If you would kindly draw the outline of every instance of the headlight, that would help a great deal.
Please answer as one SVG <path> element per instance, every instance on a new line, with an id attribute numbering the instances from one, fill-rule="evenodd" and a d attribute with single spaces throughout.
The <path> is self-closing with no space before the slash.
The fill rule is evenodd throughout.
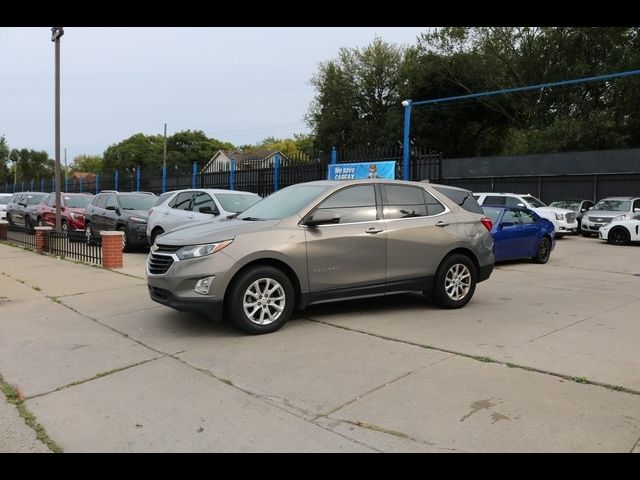
<path id="1" fill-rule="evenodd" d="M 146 223 L 147 221 L 147 219 L 139 217 L 132 216 L 128 218 L 135 223 Z"/>
<path id="2" fill-rule="evenodd" d="M 76 219 L 80 219 L 84 218 L 84 215 L 80 213 L 71 212 L 70 215 L 71 218 Z"/>
<path id="3" fill-rule="evenodd" d="M 233 239 L 221 242 L 201 245 L 196 245 L 186 246 L 177 251 L 176 254 L 181 260 L 200 257 L 212 254 L 216 252 L 221 250 L 227 246 L 232 243 Z"/>
<path id="4" fill-rule="evenodd" d="M 563 220 L 564 218 L 564 214 L 562 213 L 556 213 L 555 216 L 557 220 Z"/>
<path id="5" fill-rule="evenodd" d="M 626 214 L 623 214 L 616 216 L 611 220 L 616 221 L 625 220 L 627 219 L 627 215 Z"/>

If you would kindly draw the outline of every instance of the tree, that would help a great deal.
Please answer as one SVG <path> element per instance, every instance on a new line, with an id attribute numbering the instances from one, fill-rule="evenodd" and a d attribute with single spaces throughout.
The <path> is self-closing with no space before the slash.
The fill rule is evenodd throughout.
<path id="1" fill-rule="evenodd" d="M 46 151 L 38 151 L 27 149 L 12 149 L 10 153 L 9 157 L 13 164 L 14 172 L 17 172 L 17 179 L 21 181 L 27 181 L 53 178 L 55 170 L 55 161 L 49 158 Z"/>
<path id="2" fill-rule="evenodd" d="M 329 151 L 334 146 L 341 148 L 366 145 L 375 146 L 388 146 L 393 144 L 400 138 L 398 126 L 401 119 L 400 97 L 399 93 L 400 79 L 399 73 L 404 54 L 404 49 L 376 38 L 371 44 L 362 49 L 340 48 L 338 59 L 319 64 L 318 71 L 310 81 L 317 91 L 306 118 L 309 125 L 314 131 L 318 147 Z"/>
<path id="3" fill-rule="evenodd" d="M 77 172 L 89 172 L 94 173 L 101 172 L 103 167 L 103 159 L 102 155 L 93 155 L 81 154 L 74 157 L 72 167 L 71 165 L 71 170 Z"/>
<path id="4" fill-rule="evenodd" d="M 235 148 L 232 144 L 207 137 L 204 132 L 197 130 L 193 131 L 188 130 L 175 133 L 167 139 L 167 150 L 168 148 L 167 160 L 168 164 L 184 168 L 191 168 L 194 162 L 198 164 L 200 169 L 209 161 L 218 150 L 231 150 Z"/>
<path id="5" fill-rule="evenodd" d="M 0 181 L 3 182 L 8 181 L 9 171 L 8 164 L 10 153 L 10 149 L 8 144 L 4 135 L 0 137 Z"/>
<path id="6" fill-rule="evenodd" d="M 143 169 L 160 168 L 162 164 L 163 150 L 163 137 L 159 135 L 146 135 L 142 133 L 138 133 L 116 144 L 109 146 L 105 151 L 103 157 L 103 165 L 105 172 L 112 172 L 116 170 L 132 172 L 137 166 Z"/>

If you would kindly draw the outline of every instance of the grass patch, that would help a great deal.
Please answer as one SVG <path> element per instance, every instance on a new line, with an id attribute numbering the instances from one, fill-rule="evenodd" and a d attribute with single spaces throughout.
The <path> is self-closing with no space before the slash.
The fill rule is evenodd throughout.
<path id="1" fill-rule="evenodd" d="M 506 363 L 505 365 L 509 368 L 517 368 L 517 366 L 511 363 Z"/>
<path id="2" fill-rule="evenodd" d="M 616 385 L 614 386 L 609 386 L 608 388 L 615 391 L 623 391 L 627 390 L 625 388 L 621 386 Z"/>
<path id="3" fill-rule="evenodd" d="M 591 382 L 585 377 L 572 377 L 571 380 L 577 383 L 584 384 L 590 384 Z"/>
<path id="4" fill-rule="evenodd" d="M 50 449 L 53 453 L 61 453 L 63 452 L 62 448 L 55 443 L 47 434 L 43 426 L 37 422 L 36 417 L 25 407 L 23 396 L 19 389 L 5 382 L 0 375 L 0 389 L 7 398 L 7 401 L 15 406 L 19 414 L 28 426 L 34 430 L 36 437 Z"/>
<path id="5" fill-rule="evenodd" d="M 33 289 L 36 291 L 41 291 L 41 288 L 37 286 L 32 286 L 32 290 Z"/>
<path id="6" fill-rule="evenodd" d="M 494 363 L 495 361 L 488 357 L 480 356 L 474 356 L 470 357 L 478 361 L 486 363 Z"/>

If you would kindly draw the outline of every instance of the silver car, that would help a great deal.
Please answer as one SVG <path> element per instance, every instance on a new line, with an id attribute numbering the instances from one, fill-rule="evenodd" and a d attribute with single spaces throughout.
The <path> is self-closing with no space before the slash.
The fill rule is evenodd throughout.
<path id="1" fill-rule="evenodd" d="M 600 228 L 606 224 L 614 220 L 630 220 L 634 218 L 635 214 L 640 213 L 640 198 L 636 197 L 609 197 L 599 201 L 591 208 L 584 213 L 581 225 L 581 231 L 583 236 L 588 237 L 593 235 L 598 236 Z"/>
<path id="2" fill-rule="evenodd" d="M 189 224 L 194 224 L 200 222 L 217 221 L 231 215 L 239 213 L 262 199 L 259 195 L 249 192 L 218 189 L 187 189 L 164 193 L 160 196 L 154 207 L 150 209 L 146 232 L 150 246 L 154 243 L 157 236 L 176 228 Z"/>
<path id="3" fill-rule="evenodd" d="M 268 333 L 279 329 L 290 317 L 294 308 L 322 302 L 419 290 L 430 295 L 433 302 L 445 308 L 462 308 L 472 297 L 477 283 L 488 279 L 494 267 L 493 243 L 490 220 L 482 214 L 467 210 L 433 187 L 444 189 L 451 187 L 412 182 L 376 180 L 351 181 L 319 181 L 294 185 L 276 192 L 232 219 L 177 229 L 158 238 L 148 257 L 147 274 L 149 293 L 154 301 L 179 310 L 196 311 L 215 318 L 228 317 L 241 329 L 252 334 Z"/>

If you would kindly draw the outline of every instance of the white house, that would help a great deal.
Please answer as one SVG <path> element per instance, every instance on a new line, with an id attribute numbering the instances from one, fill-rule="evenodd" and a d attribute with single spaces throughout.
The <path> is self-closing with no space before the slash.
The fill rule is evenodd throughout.
<path id="1" fill-rule="evenodd" d="M 225 150 L 218 150 L 202 169 L 202 173 L 208 173 L 226 171 L 230 170 L 230 161 L 234 160 L 236 169 L 245 169 L 254 166 L 260 168 L 270 167 L 274 165 L 276 154 L 280 154 L 281 162 L 287 158 L 278 150 L 259 150 L 248 152 L 233 152 Z"/>

